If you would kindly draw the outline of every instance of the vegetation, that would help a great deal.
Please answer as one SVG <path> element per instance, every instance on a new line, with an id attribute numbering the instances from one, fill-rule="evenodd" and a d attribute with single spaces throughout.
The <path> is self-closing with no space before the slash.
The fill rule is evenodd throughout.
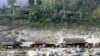
<path id="1" fill-rule="evenodd" d="M 29 0 L 29 2 L 30 8 L 28 12 L 30 13 L 26 14 L 19 10 L 20 11 L 16 10 L 16 9 L 13 4 L 14 4 L 15 1 L 13 0 L 9 0 L 9 5 L 10 3 L 11 7 L 9 11 L 12 11 L 8 13 L 8 14 L 4 12 L 7 10 L 4 6 L 0 11 L 0 17 L 3 18 L 1 17 L 6 17 L 10 19 L 14 19 L 11 21 L 21 20 L 21 22 L 24 22 L 20 24 L 24 25 L 28 25 L 33 26 L 38 25 L 36 26 L 41 25 L 41 26 L 46 25 L 44 26 L 48 25 L 50 25 L 54 24 L 52 25 L 60 24 L 68 26 L 72 26 L 74 27 L 79 26 L 80 28 L 80 26 L 84 28 L 85 27 L 91 25 L 99 25 L 100 19 L 100 1 L 98 0 L 35 0 L 37 1 L 33 0 Z M 60 11 L 63 11 L 61 14 Z M 73 13 L 70 13 L 71 12 Z"/>

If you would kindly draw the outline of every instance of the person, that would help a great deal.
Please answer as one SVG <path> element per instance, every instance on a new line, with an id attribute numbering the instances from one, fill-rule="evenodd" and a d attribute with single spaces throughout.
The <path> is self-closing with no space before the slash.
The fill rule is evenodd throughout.
<path id="1" fill-rule="evenodd" d="M 85 45 L 85 48 L 90 48 L 89 44 L 87 42 Z"/>
<path id="2" fill-rule="evenodd" d="M 45 42 L 42 46 L 44 48 L 46 46 Z"/>
<path id="3" fill-rule="evenodd" d="M 41 53 L 40 54 L 38 51 L 37 56 L 42 56 Z"/>
<path id="4" fill-rule="evenodd" d="M 58 53 L 56 52 L 54 52 L 54 56 L 58 56 Z"/>

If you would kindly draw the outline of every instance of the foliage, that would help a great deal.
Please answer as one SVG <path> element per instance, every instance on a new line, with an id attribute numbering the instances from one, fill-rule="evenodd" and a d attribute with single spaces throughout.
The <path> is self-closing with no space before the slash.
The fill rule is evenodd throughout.
<path id="1" fill-rule="evenodd" d="M 100 18 L 100 8 L 97 8 L 97 9 L 93 11 L 92 16 L 93 19 L 95 20 L 99 20 Z"/>
<path id="2" fill-rule="evenodd" d="M 10 31 L 7 32 L 8 35 L 13 33 Z"/>
<path id="3" fill-rule="evenodd" d="M 19 38 L 21 39 L 17 42 L 21 43 L 25 41 L 25 39 L 23 38 Z"/>
<path id="4" fill-rule="evenodd" d="M 91 24 L 95 23 L 93 24 L 98 23 L 99 25 L 100 19 L 100 1 L 98 0 L 35 0 L 37 1 L 33 0 L 29 0 L 30 10 L 29 9 L 29 14 L 26 14 L 28 15 L 22 13 L 22 12 L 16 10 L 16 9 L 13 4 L 14 4 L 15 0 L 9 0 L 9 4 L 11 5 L 11 9 L 9 10 L 13 11 L 9 14 L 11 14 L 10 19 L 11 17 L 14 21 L 16 17 L 17 19 L 15 20 L 23 20 L 23 24 L 24 23 L 27 25 L 32 25 L 37 24 L 35 25 L 40 24 L 40 25 L 43 24 L 53 24 L 51 23 L 56 24 L 67 23 L 67 25 L 69 24 L 73 26 L 74 24 L 76 29 L 76 26 L 83 25 L 88 25 L 87 23 Z M 66 15 L 66 11 L 69 11 L 69 10 L 73 12 L 73 13 L 74 14 L 69 17 L 67 13 Z M 4 8 L 4 9 L 3 13 L 1 9 L 0 12 L 0 14 L 4 14 L 4 11 L 8 10 Z M 61 10 L 65 11 L 62 15 L 59 15 Z M 83 26 L 79 27 L 81 28 L 82 27 L 83 29 Z M 69 21 L 70 20 L 72 21 Z"/>
<path id="5" fill-rule="evenodd" d="M 8 1 L 12 6 L 14 4 L 15 0 L 8 0 Z"/>
<path id="6" fill-rule="evenodd" d="M 19 34 L 19 33 L 16 29 L 14 32 L 15 34 Z"/>

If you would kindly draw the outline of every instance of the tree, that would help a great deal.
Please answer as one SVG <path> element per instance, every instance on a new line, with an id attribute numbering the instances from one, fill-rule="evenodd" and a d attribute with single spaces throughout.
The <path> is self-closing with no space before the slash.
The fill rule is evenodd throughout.
<path id="1" fill-rule="evenodd" d="M 46 24 L 50 24 L 51 22 L 51 18 L 46 18 L 45 22 Z"/>
<path id="2" fill-rule="evenodd" d="M 30 6 L 31 6 L 31 8 L 34 6 L 35 0 L 30 0 L 28 1 Z"/>
<path id="3" fill-rule="evenodd" d="M 8 1 L 12 7 L 13 4 L 14 5 L 15 0 L 8 0 Z"/>
<path id="4" fill-rule="evenodd" d="M 15 0 L 8 0 L 9 3 L 11 7 L 12 12 L 13 16 L 15 14 L 15 10 L 14 6 Z"/>
<path id="5" fill-rule="evenodd" d="M 72 22 L 71 24 L 73 24 L 73 22 L 77 25 L 79 24 L 83 24 L 83 25 L 88 23 L 92 23 L 94 22 L 96 23 L 100 21 L 99 19 L 100 17 L 100 12 L 99 14 L 100 10 L 99 6 L 100 4 L 100 0 L 28 0 L 29 2 L 30 7 L 29 14 L 24 16 L 24 14 L 22 14 L 19 10 L 18 12 L 14 6 L 14 4 L 15 0 L 8 0 L 8 1 L 11 6 L 11 17 L 8 18 L 18 18 L 19 21 L 19 17 L 22 21 L 23 19 L 22 17 L 26 18 L 23 20 L 26 20 L 26 22 L 32 25 L 35 23 L 39 23 L 40 24 L 42 23 L 47 24 L 48 22 L 51 23 L 60 23 L 62 24 L 67 22 L 68 23 Z M 66 11 L 73 11 L 73 16 L 70 17 L 66 15 Z M 59 13 L 62 9 L 64 13 L 61 15 L 59 15 Z M 5 13 L 5 7 L 4 10 L 1 10 L 1 13 Z"/>
<path id="6" fill-rule="evenodd" d="M 77 14 L 78 14 L 81 20 L 82 18 L 82 13 L 84 12 L 83 8 L 79 8 L 78 12 L 77 10 L 76 13 Z"/>
<path id="7" fill-rule="evenodd" d="M 36 0 L 36 4 L 39 5 L 43 4 L 42 3 L 42 1 L 40 0 Z"/>
<path id="8" fill-rule="evenodd" d="M 97 8 L 97 9 L 93 11 L 92 16 L 93 19 L 100 19 L 100 8 Z"/>
<path id="9" fill-rule="evenodd" d="M 30 3 L 31 8 L 35 6 L 33 5 L 41 5 L 42 1 L 40 0 L 29 0 L 29 5 Z"/>
<path id="10" fill-rule="evenodd" d="M 92 20 L 93 21 L 97 22 L 98 20 L 100 23 L 100 8 L 96 8 L 98 9 L 94 10 L 91 16 Z"/>

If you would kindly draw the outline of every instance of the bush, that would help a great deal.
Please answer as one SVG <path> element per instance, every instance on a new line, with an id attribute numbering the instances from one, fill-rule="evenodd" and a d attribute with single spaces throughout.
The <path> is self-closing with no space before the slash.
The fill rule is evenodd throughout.
<path id="1" fill-rule="evenodd" d="M 7 34 L 12 34 L 12 32 L 10 31 L 8 31 Z"/>

